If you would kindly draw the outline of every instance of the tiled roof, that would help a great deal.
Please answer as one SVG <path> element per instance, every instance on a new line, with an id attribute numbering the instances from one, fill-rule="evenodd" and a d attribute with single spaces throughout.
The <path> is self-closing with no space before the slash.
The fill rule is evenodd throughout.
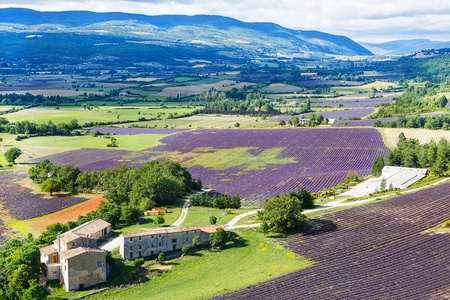
<path id="1" fill-rule="evenodd" d="M 152 230 L 143 232 L 140 232 L 125 234 L 120 235 L 124 238 L 136 237 L 143 236 L 172 233 L 183 232 L 197 230 L 201 230 L 201 226 L 192 226 L 188 227 L 169 227 Z"/>
<path id="2" fill-rule="evenodd" d="M 57 254 L 57 249 L 52 245 L 48 246 L 45 247 L 41 248 L 40 247 L 40 251 L 44 253 L 48 256 L 55 254 Z"/>
<path id="3" fill-rule="evenodd" d="M 80 238 L 80 236 L 70 231 L 66 232 L 61 235 L 60 234 L 60 239 L 66 243 L 73 241 Z"/>
<path id="4" fill-rule="evenodd" d="M 76 247 L 60 253 L 61 257 L 66 258 L 64 259 L 69 259 L 78 255 L 89 252 L 101 253 L 105 253 L 106 252 L 98 248 L 88 247 L 84 247 L 80 246 L 82 247 Z"/>
<path id="5" fill-rule="evenodd" d="M 228 229 L 221 224 L 216 224 L 214 225 L 202 226 L 201 229 L 204 232 L 211 233 L 215 232 L 218 228 L 221 228 L 225 230 L 225 231 L 229 231 Z"/>
<path id="6" fill-rule="evenodd" d="M 71 230 L 71 232 L 82 235 L 91 235 L 111 226 L 111 224 L 101 219 L 95 219 L 93 220 L 85 223 Z"/>

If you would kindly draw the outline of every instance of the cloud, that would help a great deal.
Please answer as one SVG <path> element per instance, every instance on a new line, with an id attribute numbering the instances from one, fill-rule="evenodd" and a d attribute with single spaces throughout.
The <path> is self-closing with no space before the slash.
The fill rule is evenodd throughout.
<path id="1" fill-rule="evenodd" d="M 312 0 L 308 1 L 288 0 L 243 0 L 239 1 L 219 0 L 114 0 L 67 0 L 63 1 L 45 0 L 0 0 L 0 7 L 24 7 L 44 11 L 77 10 L 88 10 L 102 12 L 119 11 L 152 15 L 165 14 L 209 14 L 229 16 L 246 22 L 273 22 L 292 29 L 317 30 L 335 34 L 345 35 L 353 39 L 363 41 L 384 41 L 402 38 L 429 38 L 441 40 L 450 40 L 450 2 L 443 0 L 373 0 L 369 1 L 351 0 Z"/>

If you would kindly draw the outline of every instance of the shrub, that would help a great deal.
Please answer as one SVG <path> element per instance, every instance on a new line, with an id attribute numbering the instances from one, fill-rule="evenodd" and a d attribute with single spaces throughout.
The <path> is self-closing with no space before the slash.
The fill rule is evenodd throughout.
<path id="1" fill-rule="evenodd" d="M 444 227 L 449 228 L 450 228 L 450 220 L 449 220 L 445 222 Z"/>
<path id="2" fill-rule="evenodd" d="M 134 266 L 138 268 L 142 266 L 144 263 L 144 258 L 137 258 L 136 260 L 135 258 L 134 265 Z"/>

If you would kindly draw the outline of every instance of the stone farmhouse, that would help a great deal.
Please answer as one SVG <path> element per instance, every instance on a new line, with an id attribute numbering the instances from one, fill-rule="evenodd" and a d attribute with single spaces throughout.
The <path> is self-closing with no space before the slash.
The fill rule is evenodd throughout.
<path id="1" fill-rule="evenodd" d="M 204 244 L 209 242 L 209 237 L 210 233 L 214 232 L 219 228 L 229 231 L 222 225 L 208 225 L 210 226 L 171 227 L 163 228 L 142 232 L 123 234 L 120 237 L 120 254 L 125 259 L 130 259 L 130 260 L 142 257 L 149 256 L 163 252 L 173 251 L 181 249 L 183 245 L 188 244 L 192 245 L 192 242 L 195 236 L 199 236 L 199 244 Z"/>
<path id="2" fill-rule="evenodd" d="M 45 264 L 44 275 L 50 280 L 58 279 L 64 287 L 66 291 L 90 286 L 106 281 L 106 252 L 96 247 L 98 240 L 110 234 L 111 230 L 111 224 L 100 219 L 95 219 L 79 226 L 58 236 L 52 245 L 40 249 L 41 255 L 41 262 Z"/>

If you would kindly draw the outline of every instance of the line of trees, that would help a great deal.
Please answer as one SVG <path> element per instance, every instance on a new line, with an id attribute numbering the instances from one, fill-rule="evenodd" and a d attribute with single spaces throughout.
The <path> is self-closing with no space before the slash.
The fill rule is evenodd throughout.
<path id="1" fill-rule="evenodd" d="M 433 174 L 440 176 L 446 176 L 450 175 L 450 144 L 446 139 L 442 138 L 437 143 L 433 140 L 428 143 L 420 144 L 417 139 L 407 139 L 402 132 L 400 133 L 397 147 L 386 156 L 386 165 L 396 166 L 429 168 Z"/>
<path id="2" fill-rule="evenodd" d="M 10 123 L 5 117 L 0 117 L 0 132 L 3 132 L 13 134 L 48 135 L 68 135 L 72 132 L 70 131 L 81 128 L 76 119 L 71 120 L 69 123 L 64 123 L 54 124 L 51 120 L 46 123 L 38 124 L 27 120 Z"/>
<path id="3" fill-rule="evenodd" d="M 78 167 L 70 165 L 66 166 L 54 165 L 48 160 L 44 160 L 29 170 L 29 177 L 36 183 L 41 184 L 42 191 L 51 192 L 65 191 L 73 193 L 98 192 L 105 192 L 105 197 L 109 202 L 99 208 L 100 217 L 111 223 L 115 223 L 122 217 L 131 223 L 140 212 L 158 206 L 174 204 L 178 198 L 193 190 L 200 190 L 202 185 L 200 180 L 194 180 L 189 172 L 178 163 L 170 161 L 161 162 L 151 161 L 144 164 L 139 168 L 125 164 L 121 164 L 103 171 L 81 172 Z M 130 214 L 130 218 L 124 217 Z"/>
<path id="4" fill-rule="evenodd" d="M 190 200 L 192 206 L 200 206 L 218 208 L 220 209 L 231 208 L 237 209 L 241 207 L 241 200 L 237 193 L 234 197 L 224 194 L 220 194 L 215 192 L 206 192 L 208 193 L 197 194 L 191 197 Z"/>
<path id="5" fill-rule="evenodd" d="M 380 120 L 374 121 L 374 127 L 399 128 L 424 128 L 434 130 L 439 129 L 450 130 L 450 115 L 446 114 L 430 116 L 419 116 L 405 117 L 403 116 L 394 121 L 385 122 L 383 125 Z"/>

